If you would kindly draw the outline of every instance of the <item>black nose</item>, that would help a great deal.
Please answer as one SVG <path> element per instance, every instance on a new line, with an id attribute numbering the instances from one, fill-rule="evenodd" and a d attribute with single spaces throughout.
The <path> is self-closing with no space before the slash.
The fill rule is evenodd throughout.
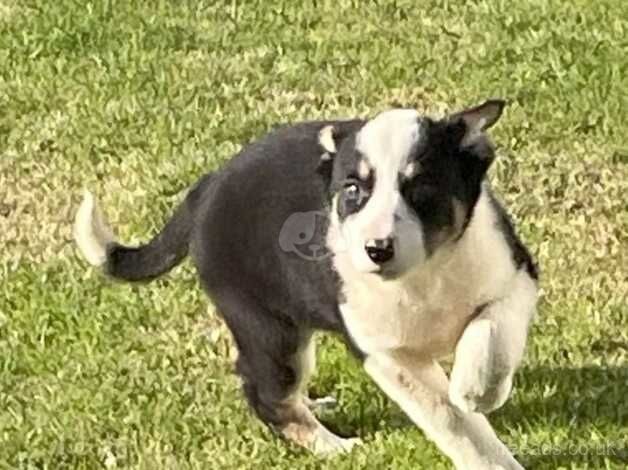
<path id="1" fill-rule="evenodd" d="M 376 239 L 370 240 L 366 243 L 365 248 L 367 254 L 372 261 L 377 264 L 382 264 L 392 259 L 394 255 L 394 250 L 393 241 L 390 237 L 385 239 Z"/>

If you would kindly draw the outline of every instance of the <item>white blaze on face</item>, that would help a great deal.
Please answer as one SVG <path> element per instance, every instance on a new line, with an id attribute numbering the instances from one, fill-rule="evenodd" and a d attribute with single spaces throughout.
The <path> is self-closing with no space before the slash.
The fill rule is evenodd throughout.
<path id="1" fill-rule="evenodd" d="M 382 113 L 366 124 L 356 136 L 356 149 L 365 157 L 359 164 L 360 174 L 364 173 L 364 165 L 373 171 L 375 184 L 370 198 L 362 210 L 348 217 L 343 225 L 342 232 L 354 265 L 359 271 L 376 271 L 380 269 L 367 257 L 364 247 L 367 241 L 375 239 L 394 238 L 395 257 L 390 266 L 396 270 L 404 270 L 424 257 L 423 236 L 420 223 L 406 204 L 400 193 L 399 178 L 408 168 L 408 159 L 422 136 L 421 121 L 417 111 L 408 109 L 398 109 Z"/>

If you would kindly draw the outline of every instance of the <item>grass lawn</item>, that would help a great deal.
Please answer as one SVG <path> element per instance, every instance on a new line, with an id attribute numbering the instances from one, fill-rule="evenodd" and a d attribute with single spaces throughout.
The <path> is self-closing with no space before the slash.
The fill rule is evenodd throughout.
<path id="1" fill-rule="evenodd" d="M 322 461 L 277 440 L 247 412 L 233 371 L 231 338 L 198 287 L 189 262 L 151 285 L 133 286 L 110 282 L 80 259 L 71 239 L 71 221 L 84 186 L 96 192 L 122 240 L 134 243 L 149 238 L 160 227 L 183 192 L 200 174 L 220 166 L 243 144 L 280 122 L 327 117 L 368 116 L 399 102 L 437 115 L 496 96 L 508 99 L 511 105 L 493 133 L 500 159 L 490 172 L 492 181 L 512 211 L 522 234 L 542 266 L 542 299 L 526 357 L 511 400 L 491 418 L 499 434 L 529 469 L 625 469 L 628 461 L 628 4 L 625 0 L 522 1 L 476 0 L 267 2 L 154 1 L 0 0 L 0 468 L 269 469 L 445 469 L 451 465 L 371 382 L 335 338 L 320 336 L 319 370 L 311 385 L 315 395 L 334 394 L 341 404 L 324 417 L 337 431 L 362 436 L 366 444 L 349 455 Z"/>

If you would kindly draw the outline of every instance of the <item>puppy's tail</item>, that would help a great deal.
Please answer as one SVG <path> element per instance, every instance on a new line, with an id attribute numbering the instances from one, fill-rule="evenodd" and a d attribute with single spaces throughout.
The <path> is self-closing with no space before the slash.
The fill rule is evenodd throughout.
<path id="1" fill-rule="evenodd" d="M 116 241 L 108 224 L 93 195 L 87 189 L 75 218 L 74 229 L 74 237 L 80 251 L 85 258 L 91 265 L 103 268 L 106 273 L 115 278 L 128 281 L 146 281 L 151 280 L 165 273 L 181 262 L 188 254 L 194 216 L 199 199 L 199 193 L 207 186 L 209 175 L 201 180 L 188 194 L 159 234 L 147 243 L 137 247 L 124 246 Z"/>

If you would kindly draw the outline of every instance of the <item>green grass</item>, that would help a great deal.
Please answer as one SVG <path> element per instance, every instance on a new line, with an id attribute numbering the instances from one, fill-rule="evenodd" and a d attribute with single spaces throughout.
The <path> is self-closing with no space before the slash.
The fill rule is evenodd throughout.
<path id="1" fill-rule="evenodd" d="M 437 114 L 500 95 L 511 102 L 494 134 L 500 158 L 490 176 L 515 216 L 523 236 L 543 266 L 542 299 L 526 357 L 510 402 L 491 418 L 499 434 L 530 469 L 624 469 L 628 459 L 628 3 L 623 0 L 526 1 L 482 0 L 265 2 L 154 1 L 150 2 L 0 0 L 0 468 L 334 469 L 449 469 L 449 463 L 369 380 L 334 337 L 320 337 L 319 372 L 311 387 L 318 394 L 334 394 L 341 403 L 325 420 L 342 432 L 360 435 L 367 443 L 350 455 L 322 461 L 275 439 L 249 413 L 239 393 L 229 335 L 200 291 L 189 263 L 148 286 L 131 286 L 109 282 L 79 259 L 71 240 L 71 221 L 83 187 L 95 189 L 123 241 L 136 242 L 154 235 L 183 191 L 198 175 L 220 166 L 243 144 L 279 122 L 325 117 L 369 116 L 397 102 Z"/>

